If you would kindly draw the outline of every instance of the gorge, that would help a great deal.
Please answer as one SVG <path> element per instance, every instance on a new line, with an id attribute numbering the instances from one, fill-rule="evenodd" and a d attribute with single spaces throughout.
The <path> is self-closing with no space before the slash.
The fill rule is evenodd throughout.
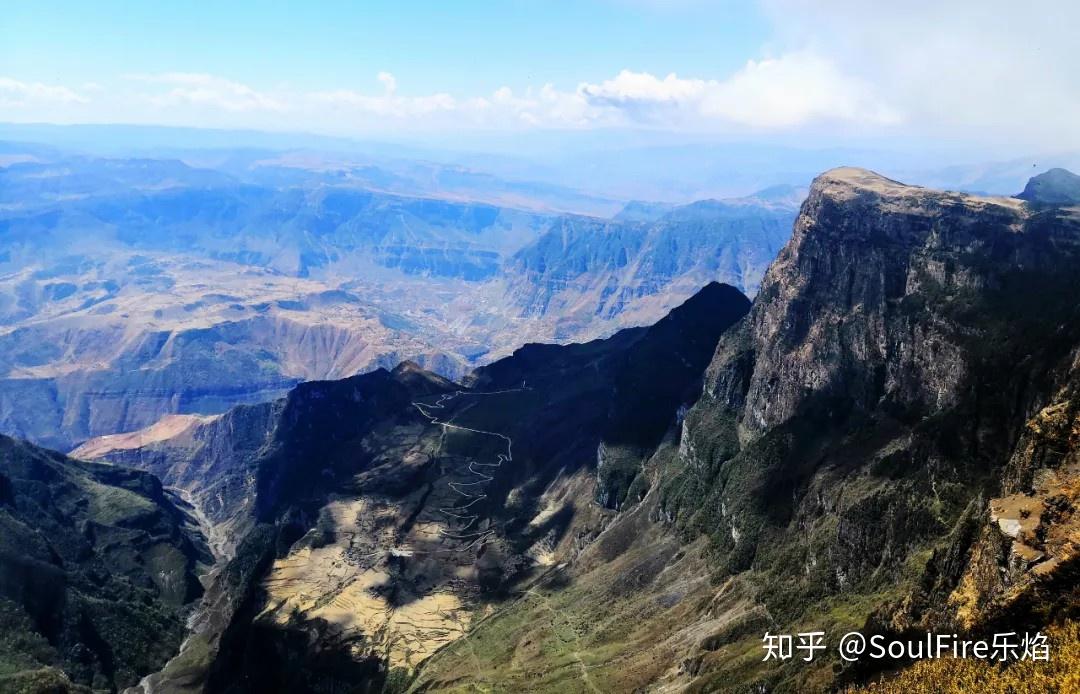
<path id="1" fill-rule="evenodd" d="M 473 686 L 527 691 L 803 691 L 872 684 L 881 673 L 870 664 L 845 664 L 833 655 L 813 661 L 762 662 L 762 634 L 814 628 L 897 635 L 943 629 L 985 634 L 998 626 L 1067 630 L 1076 622 L 1076 596 L 1080 341 L 1080 209 L 1070 203 L 973 196 L 904 185 L 861 169 L 833 169 L 815 179 L 788 241 L 764 275 L 753 302 L 730 285 L 710 283 L 654 324 L 576 345 L 528 344 L 453 381 L 410 362 L 339 380 L 301 382 L 284 397 L 138 436 L 93 440 L 75 454 L 113 463 L 108 469 L 176 489 L 208 521 L 219 566 L 208 574 L 184 650 L 156 655 L 137 671 L 146 691 L 464 691 Z M 100 643 L 92 642 L 81 671 L 59 656 L 21 646 L 18 675 L 86 683 L 90 671 L 140 691 L 134 670 L 110 669 Z M 0 459 L 0 512 L 15 517 L 63 500 L 29 487 L 13 442 Z M 31 599 L 2 582 L 5 607 L 23 615 L 25 633 L 56 639 L 35 626 Z M 66 471 L 93 465 L 41 452 Z M 179 616 L 176 599 L 159 594 L 153 603 Z M 178 536 L 200 543 L 190 519 Z M 915 672 L 930 678 L 937 663 L 921 663 Z M 190 611 L 198 590 L 180 598 Z"/>

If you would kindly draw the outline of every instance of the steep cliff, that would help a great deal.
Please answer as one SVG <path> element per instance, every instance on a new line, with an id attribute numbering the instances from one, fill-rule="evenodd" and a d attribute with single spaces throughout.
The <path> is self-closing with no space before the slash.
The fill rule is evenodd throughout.
<path id="1" fill-rule="evenodd" d="M 626 213 L 610 220 L 579 217 L 560 218 L 533 243 L 518 251 L 508 262 L 506 301 L 527 316 L 540 320 L 556 320 L 555 339 L 580 333 L 591 326 L 600 330 L 611 318 L 620 317 L 624 325 L 651 321 L 687 298 L 711 280 L 730 284 L 753 296 L 767 267 L 787 239 L 801 199 L 796 194 L 792 200 L 754 197 L 726 200 L 704 200 L 689 205 L 659 210 L 640 203 L 629 205 Z"/>
<path id="2" fill-rule="evenodd" d="M 642 466 L 645 487 L 634 489 L 605 530 L 574 561 L 470 632 L 469 645 L 454 643 L 427 662 L 418 676 L 419 690 L 452 690 L 461 680 L 498 683 L 535 691 L 593 690 L 818 691 L 874 676 L 869 666 L 846 667 L 834 657 L 763 664 L 761 635 L 821 628 L 834 639 L 850 629 L 890 633 L 1040 628 L 1075 615 L 1076 381 L 1080 320 L 1075 288 L 1080 285 L 1080 210 L 935 191 L 904 185 L 861 170 L 839 169 L 817 178 L 799 215 L 791 240 L 772 265 L 747 317 L 721 336 L 696 404 Z"/>
<path id="3" fill-rule="evenodd" d="M 857 169 L 829 171 L 814 182 L 789 243 L 771 267 L 748 317 L 720 340 L 702 398 L 687 416 L 679 454 L 686 467 L 664 488 L 664 511 L 678 526 L 710 535 L 714 559 L 722 575 L 748 575 L 776 624 L 815 622 L 854 629 L 868 619 L 871 628 L 949 627 L 956 619 L 949 600 L 969 562 L 974 535 L 992 511 L 985 501 L 1009 490 L 1002 477 L 1028 419 L 1053 402 L 1062 375 L 1071 371 L 1080 329 L 1074 290 L 1080 280 L 1080 214 L 1070 209 L 1042 210 L 1011 199 L 973 197 L 906 186 Z M 809 668 L 786 676 L 812 679 Z"/>
<path id="4" fill-rule="evenodd" d="M 165 494 L 159 481 L 145 472 L 74 460 L 0 435 L 0 609 L 4 624 L 0 642 L 0 691 L 65 691 L 82 687 L 111 691 L 131 685 L 172 657 L 185 634 L 184 618 L 191 605 L 203 592 L 196 573 L 211 559 L 183 503 Z"/>

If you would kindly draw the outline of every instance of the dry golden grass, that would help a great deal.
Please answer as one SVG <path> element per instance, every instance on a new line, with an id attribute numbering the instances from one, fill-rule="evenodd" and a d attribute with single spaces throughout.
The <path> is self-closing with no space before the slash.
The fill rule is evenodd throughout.
<path id="1" fill-rule="evenodd" d="M 863 692 L 874 694 L 1070 694 L 1080 691 L 1080 622 L 1071 621 L 1046 630 L 1051 646 L 1049 661 L 1018 661 L 1003 667 L 998 664 L 975 659 L 945 659 L 920 661 L 898 675 L 849 692 Z"/>

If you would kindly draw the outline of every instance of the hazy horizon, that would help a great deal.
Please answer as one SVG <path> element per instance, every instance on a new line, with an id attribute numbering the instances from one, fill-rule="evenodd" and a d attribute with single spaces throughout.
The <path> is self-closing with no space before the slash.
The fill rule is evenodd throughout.
<path id="1" fill-rule="evenodd" d="M 252 163 L 288 155 L 290 167 L 341 171 L 364 165 L 390 169 L 429 166 L 533 186 L 549 186 L 616 201 L 645 200 L 680 203 L 709 198 L 741 197 L 775 185 L 806 186 L 818 173 L 840 166 L 858 166 L 910 183 L 978 193 L 1011 195 L 1019 192 L 1029 176 L 1052 167 L 1080 168 L 1080 151 L 1019 151 L 996 158 L 960 143 L 888 141 L 880 143 L 844 142 L 672 134 L 662 137 L 623 128 L 585 132 L 541 130 L 507 140 L 505 134 L 472 133 L 470 137 L 403 141 L 387 137 L 326 136 L 308 132 L 156 125 L 13 123 L 0 121 L 0 143 L 9 143 L 5 163 L 18 162 L 20 148 L 52 147 L 61 156 L 76 154 L 99 157 L 177 159 L 197 168 L 223 169 L 237 166 L 238 156 Z"/>
<path id="2" fill-rule="evenodd" d="M 811 149 L 847 145 L 865 149 L 982 153 L 985 161 L 1080 149 L 1074 125 L 1080 117 L 1080 75 L 1069 40 L 1080 13 L 1075 3 L 1041 2 L 1021 13 L 1007 2 L 904 3 L 902 7 L 837 0 L 820 3 L 785 0 L 738 2 L 597 0 L 579 3 L 480 4 L 449 8 L 429 1 L 391 8 L 325 3 L 257 8 L 242 2 L 223 8 L 94 5 L 93 9 L 48 2 L 10 6 L 0 33 L 0 122 L 21 123 L 150 125 L 298 133 L 525 156 L 545 155 L 551 146 L 585 149 L 741 142 Z"/>

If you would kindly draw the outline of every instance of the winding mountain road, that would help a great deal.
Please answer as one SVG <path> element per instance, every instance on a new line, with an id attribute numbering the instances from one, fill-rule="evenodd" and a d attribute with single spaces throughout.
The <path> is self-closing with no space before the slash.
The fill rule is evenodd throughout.
<path id="1" fill-rule="evenodd" d="M 448 487 L 469 501 L 462 505 L 438 508 L 438 512 L 465 524 L 455 530 L 449 532 L 445 529 L 440 530 L 440 535 L 449 539 L 470 542 L 465 546 L 454 551 L 467 551 L 485 542 L 496 531 L 489 529 L 470 533 L 466 533 L 479 519 L 479 515 L 471 512 L 470 507 L 488 497 L 482 489 L 471 489 L 489 483 L 494 477 L 475 468 L 489 468 L 492 472 L 507 462 L 512 461 L 512 438 L 504 433 L 476 429 L 453 423 L 450 419 L 440 420 L 438 416 L 432 414 L 427 410 L 445 410 L 447 402 L 460 397 L 475 397 L 490 396 L 529 390 L 524 381 L 521 387 L 496 391 L 476 392 L 460 390 L 441 395 L 435 403 L 429 404 L 413 401 L 412 405 L 431 423 L 450 429 L 455 429 L 476 434 L 496 437 L 506 442 L 506 452 L 497 454 L 496 461 L 491 463 L 481 463 L 471 459 L 467 466 L 467 472 L 479 478 L 470 482 L 449 482 Z"/>

